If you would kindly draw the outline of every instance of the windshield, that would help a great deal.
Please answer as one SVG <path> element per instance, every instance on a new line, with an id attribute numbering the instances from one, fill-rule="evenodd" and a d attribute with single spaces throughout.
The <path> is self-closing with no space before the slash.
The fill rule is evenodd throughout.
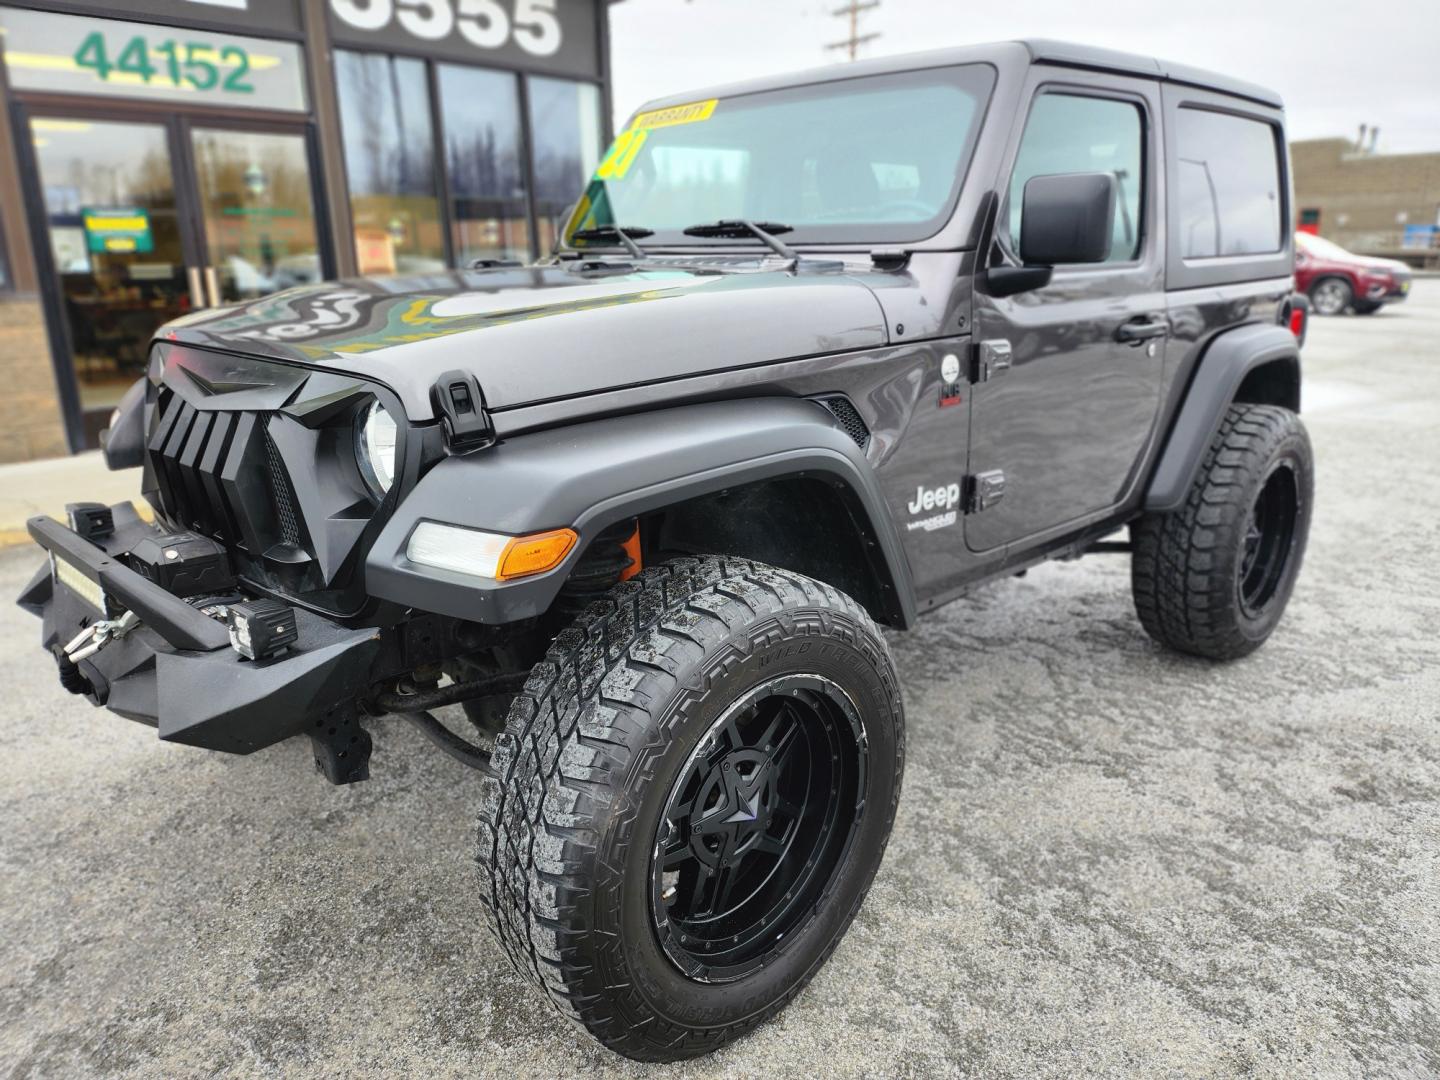
<path id="1" fill-rule="evenodd" d="M 1352 253 L 1332 242 L 1313 234 L 1297 232 L 1295 237 L 1297 246 L 1308 253 L 1320 257 L 1344 261 L 1356 258 Z"/>
<path id="2" fill-rule="evenodd" d="M 606 155 L 566 228 L 572 246 L 615 246 L 614 236 L 571 242 L 575 230 L 613 225 L 654 231 L 643 245 L 716 243 L 684 236 L 687 227 L 736 219 L 787 225 L 786 242 L 899 242 L 925 239 L 942 227 L 956 198 L 994 75 L 988 65 L 971 65 L 851 79 L 710 100 L 637 114 Z"/>

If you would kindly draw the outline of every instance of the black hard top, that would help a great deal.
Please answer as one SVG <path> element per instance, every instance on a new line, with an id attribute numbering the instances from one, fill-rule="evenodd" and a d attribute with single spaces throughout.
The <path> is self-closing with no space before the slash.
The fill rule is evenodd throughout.
<path id="1" fill-rule="evenodd" d="M 722 98 L 786 87 L 898 72 L 971 63 L 990 63 L 999 68 L 1034 63 L 1151 78 L 1204 88 L 1278 108 L 1283 107 L 1279 94 L 1262 86 L 1190 66 L 1104 48 L 1045 39 L 1031 39 L 925 51 L 830 66 L 792 74 L 768 77 L 671 95 L 645 103 L 643 111 L 715 97 Z"/>

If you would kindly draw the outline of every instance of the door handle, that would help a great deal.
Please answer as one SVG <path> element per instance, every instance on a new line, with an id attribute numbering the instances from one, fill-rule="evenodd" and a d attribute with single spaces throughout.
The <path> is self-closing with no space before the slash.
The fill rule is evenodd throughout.
<path id="1" fill-rule="evenodd" d="M 205 295 L 202 283 L 201 274 L 198 268 L 192 266 L 187 268 L 187 276 L 191 305 L 193 309 L 201 309 L 206 307 Z"/>
<path id="2" fill-rule="evenodd" d="M 1116 341 L 1138 346 L 1143 341 L 1166 336 L 1169 329 L 1168 323 L 1165 319 L 1152 320 L 1141 317 L 1120 325 L 1115 332 Z"/>
<path id="3" fill-rule="evenodd" d="M 209 297 L 209 306 L 218 307 L 221 303 L 217 272 L 213 266 L 206 266 L 203 271 Z"/>

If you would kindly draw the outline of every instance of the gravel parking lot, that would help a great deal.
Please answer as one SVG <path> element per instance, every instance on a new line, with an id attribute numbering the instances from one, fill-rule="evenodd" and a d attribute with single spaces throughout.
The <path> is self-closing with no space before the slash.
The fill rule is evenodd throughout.
<path id="1" fill-rule="evenodd" d="M 652 1076 L 1440 1076 L 1440 446 L 1440 281 L 1420 280 L 1411 301 L 1371 317 L 1317 321 L 1306 351 L 1306 415 L 1318 453 L 1318 504 L 1309 555 L 1291 611 L 1267 649 L 1223 668 L 1158 652 L 1133 617 L 1123 555 L 1045 567 L 957 602 L 893 642 L 907 687 L 910 750 L 905 792 L 889 853 L 858 921 L 830 964 L 782 1018 L 716 1056 L 678 1068 L 644 1068 L 599 1050 L 518 979 L 480 922 L 470 855 L 476 780 L 397 721 L 377 725 L 374 781 L 334 790 L 314 775 L 307 747 L 286 744 L 243 760 L 157 743 L 152 734 L 62 693 L 28 616 L 7 605 L 0 614 L 0 677 L 9 688 L 0 730 L 0 1069 L 11 1076 Z M 0 595 L 13 598 L 39 560 L 31 549 L 0 551 Z"/>

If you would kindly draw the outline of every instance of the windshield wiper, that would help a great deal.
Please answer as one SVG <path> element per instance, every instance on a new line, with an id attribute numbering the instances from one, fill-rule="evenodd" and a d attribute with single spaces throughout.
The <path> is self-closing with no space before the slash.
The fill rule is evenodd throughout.
<path id="1" fill-rule="evenodd" d="M 800 258 L 798 253 L 778 239 L 775 234 L 793 231 L 793 227 L 781 223 L 765 222 L 754 222 L 747 220 L 722 220 L 714 223 L 692 226 L 683 230 L 685 235 L 709 238 L 725 238 L 742 239 L 752 237 L 758 238 L 776 253 L 790 261 L 792 270 L 798 265 Z"/>
<path id="2" fill-rule="evenodd" d="M 570 234 L 571 238 L 583 241 L 617 239 L 635 259 L 645 258 L 645 251 L 631 238 L 642 238 L 654 235 L 653 230 L 641 227 L 629 226 L 604 225 L 590 228 L 578 229 Z"/>

